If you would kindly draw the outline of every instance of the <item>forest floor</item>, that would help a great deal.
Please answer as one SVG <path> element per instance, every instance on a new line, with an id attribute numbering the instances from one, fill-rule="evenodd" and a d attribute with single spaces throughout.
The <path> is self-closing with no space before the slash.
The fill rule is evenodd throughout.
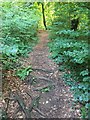
<path id="1" fill-rule="evenodd" d="M 48 46 L 47 45 L 49 41 L 48 38 L 48 33 L 45 31 L 40 30 L 38 35 L 39 37 L 39 41 L 37 45 L 35 46 L 34 50 L 30 53 L 28 58 L 22 60 L 22 64 L 27 67 L 27 66 L 31 65 L 33 69 L 33 70 L 29 76 L 22 82 L 21 80 L 19 83 L 19 90 L 17 89 L 18 90 L 13 90 L 14 95 L 12 96 L 16 98 L 16 99 L 14 102 L 13 100 L 9 101 L 8 112 L 9 117 L 14 118 L 21 118 L 26 116 L 28 119 L 28 117 L 37 118 L 76 118 L 80 118 L 79 104 L 75 105 L 74 102 L 73 95 L 70 90 L 69 86 L 65 85 L 65 84 L 62 79 L 62 72 L 61 72 L 58 70 L 59 66 L 49 58 L 50 55 Z"/>

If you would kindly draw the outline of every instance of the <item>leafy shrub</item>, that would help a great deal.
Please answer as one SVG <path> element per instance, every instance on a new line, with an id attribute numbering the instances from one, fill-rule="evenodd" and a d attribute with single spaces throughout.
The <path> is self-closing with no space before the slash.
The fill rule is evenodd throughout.
<path id="1" fill-rule="evenodd" d="M 86 26 L 83 26 L 83 29 L 82 29 L 75 31 L 68 29 L 67 23 L 68 19 L 66 22 L 63 14 L 61 19 L 60 15 L 63 12 L 60 12 L 60 14 L 57 12 L 60 8 L 58 8 L 58 10 L 53 14 L 57 16 L 56 17 L 53 22 L 52 27 L 51 25 L 50 36 L 51 41 L 49 44 L 50 52 L 52 53 L 51 58 L 60 66 L 60 70 L 64 71 L 63 79 L 67 84 L 71 86 L 71 90 L 73 91 L 74 95 L 75 101 L 80 102 L 82 107 L 81 108 L 81 113 L 83 118 L 87 118 L 90 110 L 90 75 L 88 67 L 88 62 L 90 59 L 88 55 L 88 42 L 87 40 L 89 31 L 86 28 Z M 84 12 L 82 17 L 84 20 L 84 16 L 88 16 Z M 84 21 L 87 25 L 88 20 L 86 18 L 86 21 Z M 56 4 L 56 9 L 57 7 L 57 6 L 61 6 L 59 5 L 57 5 L 57 2 Z M 62 6 L 65 7 L 64 4 L 60 7 L 62 8 Z M 81 22 L 79 27 L 81 26 L 82 22 Z M 75 5 L 78 7 L 80 6 Z M 65 26 L 66 24 L 67 28 Z M 62 20 L 63 18 L 63 22 Z M 64 25 L 63 23 L 64 21 Z M 85 25 L 84 23 L 83 25 Z M 79 10 L 78 11 L 79 13 Z"/>
<path id="2" fill-rule="evenodd" d="M 2 6 L 1 8 L 2 12 L 1 14 L 2 22 L 1 27 L 2 35 L 0 39 L 1 43 L 1 47 L 0 49 L 2 53 L 2 59 L 3 69 L 12 69 L 17 65 L 14 63 L 18 62 L 17 63 L 19 62 L 18 59 L 21 56 L 26 56 L 32 49 L 32 48 L 37 41 L 37 26 L 39 19 L 39 17 L 36 12 L 36 9 L 33 4 L 32 7 L 29 8 L 28 6 L 26 7 L 22 6 L 26 3 L 22 2 L 21 3 L 7 2 L 2 2 Z"/>
<path id="3" fill-rule="evenodd" d="M 70 73 L 67 72 L 66 77 L 64 74 L 64 79 L 70 86 L 71 84 L 71 88 L 74 92 L 74 96 L 76 101 L 78 101 L 86 106 L 86 105 L 90 100 L 89 91 L 90 93 L 90 78 L 88 68 L 88 58 L 89 60 L 88 51 L 88 43 L 84 41 L 80 41 L 74 40 L 70 38 L 71 39 L 67 38 L 69 39 L 63 38 L 57 38 L 50 43 L 49 44 L 50 50 L 52 53 L 52 57 L 55 61 L 56 63 L 60 65 L 60 71 L 62 66 L 64 67 L 64 71 L 70 71 Z M 65 33 L 66 35 L 66 30 Z M 86 107 L 85 109 L 87 109 Z"/>

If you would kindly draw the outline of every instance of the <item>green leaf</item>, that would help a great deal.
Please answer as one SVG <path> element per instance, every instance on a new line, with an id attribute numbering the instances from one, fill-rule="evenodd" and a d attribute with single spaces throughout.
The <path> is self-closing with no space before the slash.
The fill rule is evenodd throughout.
<path id="1" fill-rule="evenodd" d="M 85 71 L 84 69 L 81 73 L 80 71 L 80 75 L 85 76 L 89 74 L 89 72 L 87 68 Z"/>
<path id="2" fill-rule="evenodd" d="M 27 76 L 32 72 L 32 69 L 30 65 L 29 67 L 25 68 L 23 68 L 17 71 L 16 74 L 18 76 L 22 79 L 20 80 L 24 80 L 26 77 Z"/>

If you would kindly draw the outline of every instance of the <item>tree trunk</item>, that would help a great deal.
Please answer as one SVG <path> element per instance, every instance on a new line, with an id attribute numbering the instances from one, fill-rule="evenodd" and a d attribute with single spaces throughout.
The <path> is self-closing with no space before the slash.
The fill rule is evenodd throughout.
<path id="1" fill-rule="evenodd" d="M 45 18 L 45 14 L 44 5 L 42 2 L 42 9 L 43 19 L 43 23 L 46 30 L 47 30 L 46 22 Z"/>

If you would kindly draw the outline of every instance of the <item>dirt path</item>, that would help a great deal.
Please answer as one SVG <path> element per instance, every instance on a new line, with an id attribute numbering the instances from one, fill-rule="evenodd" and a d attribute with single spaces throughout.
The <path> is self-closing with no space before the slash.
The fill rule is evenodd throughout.
<path id="1" fill-rule="evenodd" d="M 49 43 L 48 37 L 48 33 L 45 31 L 39 31 L 39 36 L 40 40 L 38 44 L 35 47 L 33 51 L 34 52 L 31 52 L 28 58 L 23 61 L 23 64 L 27 66 L 31 64 L 34 69 L 33 72 L 27 78 L 20 87 L 21 93 L 25 101 L 26 107 L 28 108 L 30 104 L 31 106 L 31 101 L 30 96 L 29 96 L 25 93 L 31 93 L 32 97 L 35 97 L 40 95 L 39 103 L 37 106 L 37 107 L 40 111 L 40 112 L 36 110 L 32 110 L 31 117 L 34 118 L 39 118 L 43 117 L 48 118 L 75 118 L 79 117 L 79 112 L 78 108 L 74 109 L 73 107 L 72 109 L 73 103 L 73 96 L 69 89 L 69 87 L 65 85 L 61 78 L 61 74 L 63 74 L 58 71 L 58 66 L 51 60 L 50 60 L 48 56 L 50 55 L 48 46 L 47 45 L 48 41 Z M 9 116 L 12 116 L 12 112 L 13 114 L 15 114 L 15 109 L 16 105 L 18 107 L 17 103 L 11 102 L 11 106 L 9 108 Z M 20 111 L 16 117 L 24 117 L 24 114 L 21 112 Z M 34 82 L 31 84 L 32 75 Z M 16 110 L 17 112 L 17 107 Z M 11 113 L 11 109 L 12 111 Z"/>
<path id="2" fill-rule="evenodd" d="M 75 117 L 77 118 L 79 113 L 78 110 L 72 109 L 72 105 L 73 99 L 72 93 L 70 92 L 69 87 L 67 87 L 61 79 L 61 74 L 58 70 L 58 66 L 51 60 L 50 60 L 48 56 L 50 55 L 49 50 L 48 46 L 47 48 L 47 43 L 49 42 L 48 37 L 48 33 L 44 31 L 40 31 L 39 34 L 40 41 L 39 42 L 34 49 L 27 61 L 31 63 L 33 68 L 42 69 L 32 72 L 32 75 L 37 77 L 43 77 L 40 79 L 38 79 L 38 84 L 36 84 L 35 88 L 40 87 L 50 82 L 47 80 L 43 80 L 43 78 L 46 78 L 52 81 L 51 85 L 52 83 L 52 86 L 54 82 L 54 88 L 52 88 L 49 92 L 45 93 L 42 93 L 39 105 L 39 109 L 45 114 L 47 118 L 64 118 Z M 33 117 L 41 117 L 36 114 L 35 113 Z M 43 69 L 47 71 L 48 72 L 43 71 Z"/>

